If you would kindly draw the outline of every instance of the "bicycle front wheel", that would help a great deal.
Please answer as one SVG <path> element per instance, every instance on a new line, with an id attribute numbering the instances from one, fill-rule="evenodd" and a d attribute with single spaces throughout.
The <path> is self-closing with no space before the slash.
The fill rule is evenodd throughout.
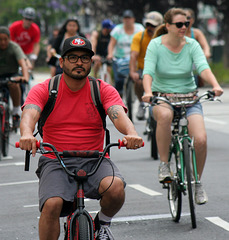
<path id="1" fill-rule="evenodd" d="M 2 137 L 2 150 L 3 156 L 8 156 L 9 148 L 9 142 L 10 128 L 9 117 L 10 113 L 9 112 L 9 108 L 6 108 L 5 111 L 5 118 L 4 129 Z"/>
<path id="2" fill-rule="evenodd" d="M 150 129 L 151 133 L 150 131 L 151 137 L 150 135 L 151 147 L 151 157 L 155 160 L 159 159 L 158 158 L 158 152 L 156 138 L 156 124 L 157 124 L 154 118 L 152 117 L 154 116 L 149 116 L 150 118 Z M 150 112 L 149 113 L 150 115 Z"/>
<path id="3" fill-rule="evenodd" d="M 83 215 L 78 216 L 80 217 L 75 218 L 75 221 L 73 225 L 74 226 L 72 230 L 73 238 L 71 239 L 76 240 L 87 240 L 92 239 L 89 236 L 89 226 L 87 216 Z"/>
<path id="4" fill-rule="evenodd" d="M 133 93 L 133 82 L 129 76 L 126 84 L 126 102 L 128 110 L 128 116 L 132 122 L 133 119 L 133 96 L 134 98 Z"/>
<path id="5" fill-rule="evenodd" d="M 172 154 L 170 160 L 170 171 L 173 178 L 173 181 L 170 183 L 168 183 L 168 198 L 170 210 L 172 217 L 173 221 L 178 222 L 179 222 L 181 214 L 182 204 L 182 196 L 180 187 L 179 182 L 179 171 L 177 161 L 177 154 L 173 153 Z"/>
<path id="6" fill-rule="evenodd" d="M 191 161 L 191 153 L 188 139 L 184 139 L 183 146 L 183 150 L 184 152 L 183 157 L 184 155 L 184 160 L 186 172 L 186 177 L 188 193 L 189 201 L 190 212 L 192 225 L 192 228 L 196 228 L 196 222 L 195 209 L 193 193 L 193 185 L 192 180 L 194 175 L 193 174 L 192 166 Z"/>

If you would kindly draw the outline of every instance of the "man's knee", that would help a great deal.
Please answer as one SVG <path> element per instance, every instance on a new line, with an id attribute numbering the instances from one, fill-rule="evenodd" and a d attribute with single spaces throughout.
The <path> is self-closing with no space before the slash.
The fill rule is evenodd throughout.
<path id="1" fill-rule="evenodd" d="M 45 202 L 43 207 L 42 209 L 42 213 L 44 213 L 54 217 L 59 217 L 63 206 L 63 199 L 59 197 L 54 197 L 50 198 Z"/>

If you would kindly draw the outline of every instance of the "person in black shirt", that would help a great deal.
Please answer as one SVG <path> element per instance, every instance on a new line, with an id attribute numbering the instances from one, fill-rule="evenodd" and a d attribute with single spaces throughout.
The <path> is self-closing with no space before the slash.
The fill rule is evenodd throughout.
<path id="1" fill-rule="evenodd" d="M 97 79 L 97 76 L 99 69 L 101 65 L 101 60 L 102 58 L 106 58 L 108 53 L 107 49 L 110 39 L 110 33 L 114 26 L 113 22 L 109 19 L 106 19 L 102 21 L 102 30 L 100 31 L 93 31 L 92 34 L 91 38 L 92 48 L 95 53 L 94 57 L 93 55 L 94 66 L 93 71 L 94 69 L 94 75 Z M 109 65 L 108 69 L 109 73 L 111 71 L 111 67 Z"/>

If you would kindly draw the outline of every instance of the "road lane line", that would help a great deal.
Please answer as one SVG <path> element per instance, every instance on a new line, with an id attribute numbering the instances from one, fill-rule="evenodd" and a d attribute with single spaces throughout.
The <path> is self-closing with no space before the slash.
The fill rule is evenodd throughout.
<path id="1" fill-rule="evenodd" d="M 139 191 L 148 195 L 153 196 L 163 195 L 163 194 L 152 190 L 143 186 L 139 184 L 128 184 L 129 187 L 134 188 L 134 189 Z"/>
<path id="2" fill-rule="evenodd" d="M 33 180 L 29 181 L 24 181 L 16 182 L 6 183 L 2 183 L 1 182 L 0 187 L 3 186 L 9 186 L 16 185 L 27 184 L 34 183 L 38 183 L 38 180 Z"/>
<path id="3" fill-rule="evenodd" d="M 14 163 L 6 163 L 0 164 L 0 167 L 13 166 L 21 166 L 25 164 L 24 162 L 18 162 Z"/>
<path id="4" fill-rule="evenodd" d="M 229 223 L 225 221 L 219 217 L 206 217 L 207 220 L 220 227 L 228 231 L 229 231 Z"/>
<path id="5" fill-rule="evenodd" d="M 149 215 L 133 216 L 121 217 L 117 217 L 112 219 L 112 222 L 122 222 L 135 221 L 152 220 L 158 219 L 171 218 L 171 214 L 157 214 L 155 215 Z M 181 216 L 188 216 L 191 214 L 189 213 L 182 213 Z"/>

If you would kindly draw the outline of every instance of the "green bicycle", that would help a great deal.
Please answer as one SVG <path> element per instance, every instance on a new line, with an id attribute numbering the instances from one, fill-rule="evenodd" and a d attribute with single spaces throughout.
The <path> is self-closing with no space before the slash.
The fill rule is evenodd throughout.
<path id="1" fill-rule="evenodd" d="M 168 189 L 168 200 L 171 214 L 172 218 L 175 222 L 179 222 L 181 216 L 182 206 L 182 194 L 184 195 L 188 194 L 192 228 L 196 228 L 196 220 L 194 200 L 193 194 L 195 184 L 200 184 L 199 175 L 198 177 L 196 162 L 196 158 L 194 146 L 194 139 L 188 135 L 188 122 L 186 114 L 186 108 L 193 105 L 199 101 L 203 98 L 207 101 L 213 101 L 218 100 L 214 98 L 215 94 L 211 91 L 207 91 L 200 96 L 195 99 L 190 101 L 170 102 L 167 98 L 154 96 L 151 100 L 151 106 L 159 105 L 164 102 L 170 105 L 174 111 L 174 116 L 171 128 L 172 132 L 170 148 L 169 155 L 169 163 L 171 174 L 173 181 L 163 183 L 163 188 Z"/>

